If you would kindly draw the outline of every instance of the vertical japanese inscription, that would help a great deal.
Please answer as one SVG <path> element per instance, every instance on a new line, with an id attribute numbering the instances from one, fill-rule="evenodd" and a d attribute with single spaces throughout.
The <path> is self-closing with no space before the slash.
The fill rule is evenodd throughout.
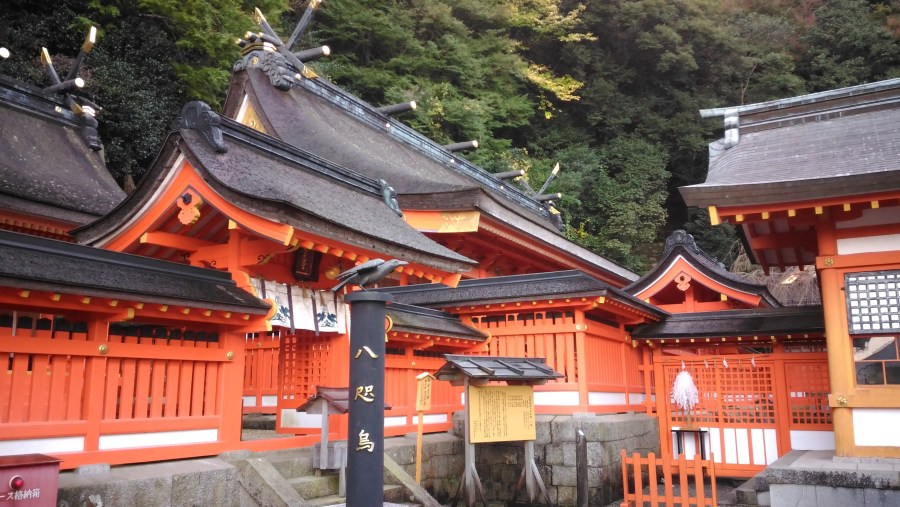
<path id="1" fill-rule="evenodd" d="M 384 356 L 385 346 L 384 341 L 385 305 L 390 299 L 389 295 L 360 291 L 349 295 L 345 300 L 350 303 L 351 313 L 349 400 L 349 424 L 348 433 L 350 437 L 347 467 L 347 507 L 361 507 L 372 505 L 372 498 L 383 498 L 383 474 L 374 474 L 372 470 L 382 470 L 384 461 Z"/>

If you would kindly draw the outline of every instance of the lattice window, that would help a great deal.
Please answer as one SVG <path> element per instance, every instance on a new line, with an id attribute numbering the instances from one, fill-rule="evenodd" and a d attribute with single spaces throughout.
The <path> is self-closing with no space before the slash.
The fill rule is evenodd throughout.
<path id="1" fill-rule="evenodd" d="M 765 425 L 773 424 L 775 419 L 775 413 L 773 387 L 773 373 L 771 365 L 760 364 L 753 366 L 745 361 L 736 365 L 732 365 L 728 368 L 720 368 L 720 388 L 723 394 L 722 401 L 722 419 L 724 423 L 734 423 L 742 425 L 752 425 L 756 424 Z"/>
<path id="2" fill-rule="evenodd" d="M 820 426 L 832 424 L 831 414 L 827 396 L 830 391 L 828 376 L 828 368 L 826 363 L 787 363 L 785 367 L 786 383 L 790 398 L 791 421 L 793 428 L 815 426 L 807 429 L 821 429 Z"/>
<path id="3" fill-rule="evenodd" d="M 754 367 L 747 359 L 729 358 L 729 366 L 725 368 L 720 359 L 710 359 L 705 362 L 692 362 L 685 365 L 691 374 L 698 389 L 700 401 L 691 414 L 691 422 L 699 425 L 710 424 L 732 424 L 743 427 L 755 425 L 772 425 L 775 420 L 775 412 L 773 386 L 774 381 L 772 365 L 766 364 L 758 364 Z M 673 403 L 669 406 L 673 425 L 686 424 L 686 414 Z M 666 366 L 666 385 L 670 392 L 676 376 L 680 370 L 680 365 Z"/>
<path id="4" fill-rule="evenodd" d="M 718 407 L 716 383 L 716 372 L 714 367 L 702 363 L 687 363 L 686 368 L 691 375 L 698 390 L 700 401 L 691 412 L 691 423 L 700 426 L 717 423 L 718 417 Z M 676 405 L 671 399 L 671 390 L 677 375 L 681 370 L 680 365 L 670 365 L 665 368 L 665 385 L 667 390 L 666 395 L 670 397 L 670 412 L 672 425 L 685 425 L 687 421 L 687 414 Z"/>
<path id="5" fill-rule="evenodd" d="M 279 394 L 283 400 L 294 400 L 300 403 L 315 393 L 316 386 L 339 387 L 328 385 L 331 365 L 331 338 L 322 335 L 317 337 L 310 333 L 299 333 L 292 335 L 282 335 L 280 355 L 283 369 L 282 384 Z"/>
<path id="6" fill-rule="evenodd" d="M 896 336 L 873 336 L 865 338 L 854 338 L 853 341 L 856 372 L 856 380 L 858 385 L 900 385 L 900 355 L 898 355 L 898 341 Z"/>

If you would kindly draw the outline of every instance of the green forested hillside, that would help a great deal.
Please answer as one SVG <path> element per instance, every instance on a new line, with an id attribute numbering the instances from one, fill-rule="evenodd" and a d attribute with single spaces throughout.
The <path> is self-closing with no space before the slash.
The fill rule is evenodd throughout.
<path id="1" fill-rule="evenodd" d="M 478 138 L 482 148 L 468 156 L 491 172 L 527 168 L 530 185 L 539 187 L 557 161 L 563 169 L 548 191 L 562 191 L 561 209 L 571 238 L 639 272 L 657 258 L 662 238 L 673 228 L 688 227 L 702 246 L 725 262 L 734 238 L 726 228 L 710 228 L 702 211 L 687 212 L 675 188 L 704 179 L 707 143 L 721 133 L 720 121 L 699 119 L 698 109 L 755 102 L 900 76 L 900 1 L 812 0 L 325 0 L 300 46 L 330 45 L 332 57 L 312 63 L 319 73 L 377 105 L 416 99 L 421 108 L 403 119 L 440 143 Z M 282 33 L 289 34 L 307 2 L 280 0 L 63 0 L 47 2 L 8 0 L 0 16 L 0 45 L 11 49 L 13 57 L 0 63 L 0 72 L 37 84 L 46 84 L 39 68 L 38 50 L 46 45 L 58 67 L 65 69 L 91 23 L 101 28 L 101 37 L 83 70 L 89 96 L 105 108 L 99 117 L 109 167 L 119 179 L 138 178 L 151 160 L 182 103 L 194 97 L 220 105 L 231 66 L 239 54 L 234 39 L 253 28 L 252 7 L 259 7 Z"/>

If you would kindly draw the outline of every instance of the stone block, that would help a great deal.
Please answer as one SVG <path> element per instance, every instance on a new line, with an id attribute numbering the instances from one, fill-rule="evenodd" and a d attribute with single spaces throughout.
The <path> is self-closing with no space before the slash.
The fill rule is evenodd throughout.
<path id="1" fill-rule="evenodd" d="M 816 486 L 816 501 L 818 506 L 823 507 L 845 507 L 853 505 L 864 505 L 865 501 L 865 491 L 862 489 L 838 488 L 823 486 Z"/>
<path id="2" fill-rule="evenodd" d="M 601 479 L 602 477 L 601 472 L 601 468 L 595 467 L 587 467 L 587 473 L 588 487 L 591 488 L 598 487 L 601 483 Z"/>
<path id="3" fill-rule="evenodd" d="M 618 433 L 616 424 L 605 421 L 603 417 L 598 417 L 588 420 L 582 421 L 581 426 L 581 430 L 583 431 L 588 442 L 606 442 L 618 439 Z"/>
<path id="4" fill-rule="evenodd" d="M 576 475 L 576 468 L 569 466 L 552 466 L 551 469 L 552 474 L 551 483 L 555 486 L 577 486 Z"/>
<path id="5" fill-rule="evenodd" d="M 105 463 L 98 464 L 84 465 L 77 467 L 73 472 L 78 475 L 95 475 L 109 473 L 110 469 L 110 465 Z"/>
<path id="6" fill-rule="evenodd" d="M 552 422 L 555 416 L 539 415 L 536 418 L 536 439 L 535 441 L 536 445 L 542 445 L 552 443 L 552 433 L 551 428 Z"/>
<path id="7" fill-rule="evenodd" d="M 557 445 L 564 442 L 574 442 L 576 438 L 575 433 L 575 425 L 572 416 L 556 416 L 551 423 L 551 436 L 553 444 Z"/>
<path id="8" fill-rule="evenodd" d="M 772 507 L 817 507 L 816 490 L 816 486 L 803 485 L 771 484 L 770 489 Z"/>
<path id="9" fill-rule="evenodd" d="M 385 453 L 393 459 L 397 464 L 402 465 L 415 464 L 415 446 L 405 445 L 403 446 L 398 446 L 389 448 L 385 450 Z"/>
<path id="10" fill-rule="evenodd" d="M 577 489 L 572 486 L 557 486 L 557 497 L 555 505 L 566 506 L 572 506 L 576 504 L 577 494 Z"/>

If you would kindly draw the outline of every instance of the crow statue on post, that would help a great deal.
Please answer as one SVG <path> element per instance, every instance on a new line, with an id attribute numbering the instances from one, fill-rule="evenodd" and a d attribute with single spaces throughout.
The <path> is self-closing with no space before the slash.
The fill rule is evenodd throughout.
<path id="1" fill-rule="evenodd" d="M 408 265 L 408 262 L 395 259 L 385 261 L 382 259 L 373 259 L 345 271 L 337 275 L 336 279 L 341 282 L 331 289 L 333 293 L 337 294 L 345 285 L 350 284 L 359 285 L 364 291 L 366 285 L 371 285 L 377 283 L 386 276 L 400 266 Z"/>

